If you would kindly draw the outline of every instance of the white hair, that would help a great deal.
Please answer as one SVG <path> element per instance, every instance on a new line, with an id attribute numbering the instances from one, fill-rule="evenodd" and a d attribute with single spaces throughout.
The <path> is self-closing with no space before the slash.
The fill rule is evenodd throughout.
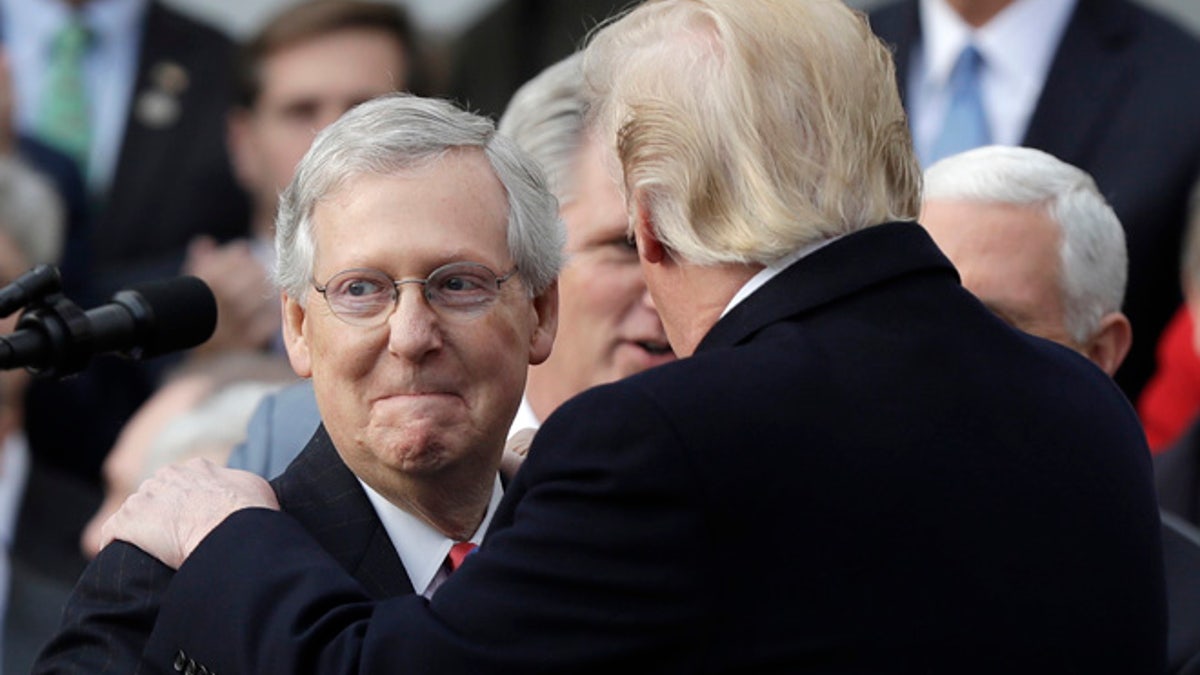
<path id="1" fill-rule="evenodd" d="M 575 199 L 576 186 L 572 169 L 584 139 L 586 104 L 581 66 L 582 53 L 578 52 L 547 68 L 520 87 L 512 97 L 498 123 L 498 131 L 511 139 L 538 162 L 545 172 L 550 188 L 558 200 L 560 208 Z"/>
<path id="2" fill-rule="evenodd" d="M 1073 339 L 1082 345 L 1094 336 L 1104 315 L 1121 310 L 1127 282 L 1127 255 L 1124 231 L 1118 218 L 1089 174 L 1042 151 L 1019 147 L 988 146 L 943 159 L 928 168 L 924 178 L 924 199 L 981 202 L 1041 208 L 1061 230 L 1061 289 L 1065 310 L 1064 322 Z"/>
<path id="3" fill-rule="evenodd" d="M 508 138 L 496 133 L 491 120 L 462 110 L 445 101 L 401 94 L 385 95 L 357 106 L 319 133 L 298 167 L 292 182 L 282 194 L 276 219 L 277 283 L 288 295 L 302 303 L 310 284 L 315 252 L 312 217 L 316 204 L 356 175 L 394 173 L 424 166 L 459 148 L 477 148 L 483 152 L 508 195 L 507 243 L 519 274 L 532 295 L 539 295 L 555 281 L 562 265 L 565 233 L 558 219 L 556 200 L 547 188 L 541 168 Z"/>

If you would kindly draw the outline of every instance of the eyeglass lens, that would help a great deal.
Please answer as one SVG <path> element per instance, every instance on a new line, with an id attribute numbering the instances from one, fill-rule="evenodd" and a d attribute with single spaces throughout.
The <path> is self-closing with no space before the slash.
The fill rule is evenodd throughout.
<path id="1" fill-rule="evenodd" d="M 398 299 L 398 286 L 411 283 L 423 285 L 423 295 L 432 307 L 452 315 L 471 316 L 479 314 L 494 302 L 500 292 L 500 285 L 511 273 L 502 279 L 485 266 L 475 263 L 462 262 L 448 264 L 435 270 L 425 279 L 409 279 L 395 280 L 379 270 L 369 269 L 354 269 L 341 272 L 330 279 L 323 291 L 330 307 L 342 320 L 359 325 L 382 323 L 390 314 Z"/>

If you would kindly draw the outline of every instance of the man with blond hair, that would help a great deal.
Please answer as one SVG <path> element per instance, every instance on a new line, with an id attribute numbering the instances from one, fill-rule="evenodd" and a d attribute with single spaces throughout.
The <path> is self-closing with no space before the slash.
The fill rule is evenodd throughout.
<path id="1" fill-rule="evenodd" d="M 596 34 L 584 57 L 595 122 L 623 176 L 628 212 L 647 284 L 679 361 L 578 395 L 545 420 L 482 545 L 429 603 L 417 598 L 370 602 L 246 474 L 198 463 L 162 473 L 128 501 L 107 530 L 179 568 L 145 657 L 165 671 L 179 655 L 217 672 L 428 673 L 632 672 L 743 673 L 1161 672 L 1164 648 L 1162 564 L 1148 457 L 1135 415 L 1106 376 L 1085 360 L 1005 325 L 960 286 L 953 268 L 917 223 L 920 177 L 894 81 L 890 55 L 859 16 L 837 0 L 662 0 L 643 3 Z"/>

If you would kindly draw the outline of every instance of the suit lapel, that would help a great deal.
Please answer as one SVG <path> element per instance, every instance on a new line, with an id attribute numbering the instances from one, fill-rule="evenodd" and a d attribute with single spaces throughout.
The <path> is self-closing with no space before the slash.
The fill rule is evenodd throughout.
<path id="1" fill-rule="evenodd" d="M 935 273 L 958 274 L 921 227 L 917 224 L 896 222 L 869 227 L 831 243 L 791 265 L 734 308 L 713 327 L 700 343 L 697 352 L 707 349 L 733 346 L 746 340 L 760 329 L 791 316 L 808 311 L 899 276 L 916 273 Z"/>
<path id="2" fill-rule="evenodd" d="M 1087 166 L 1094 138 L 1105 122 L 1113 116 L 1113 109 L 1120 104 L 1133 76 L 1133 63 L 1124 53 L 1134 36 L 1135 22 L 1129 20 L 1129 8 L 1111 0 L 1080 0 L 1062 38 L 1028 127 L 1023 144 L 1046 151 L 1070 163 Z"/>
<path id="3" fill-rule="evenodd" d="M 322 425 L 286 471 L 272 482 L 283 510 L 293 516 L 338 562 L 360 582 L 373 598 L 382 598 L 412 593 L 413 589 L 396 551 L 376 513 L 357 479 L 341 459 Z"/>

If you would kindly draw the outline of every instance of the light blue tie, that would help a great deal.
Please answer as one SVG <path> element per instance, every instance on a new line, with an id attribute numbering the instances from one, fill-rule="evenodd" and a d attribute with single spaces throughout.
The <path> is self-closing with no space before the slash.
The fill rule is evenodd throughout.
<path id="1" fill-rule="evenodd" d="M 935 141 L 927 164 L 931 164 L 942 158 L 980 146 L 987 145 L 991 142 L 991 133 L 982 99 L 980 83 L 983 60 L 977 49 L 969 43 L 959 55 L 949 78 L 950 99 L 941 131 Z"/>

